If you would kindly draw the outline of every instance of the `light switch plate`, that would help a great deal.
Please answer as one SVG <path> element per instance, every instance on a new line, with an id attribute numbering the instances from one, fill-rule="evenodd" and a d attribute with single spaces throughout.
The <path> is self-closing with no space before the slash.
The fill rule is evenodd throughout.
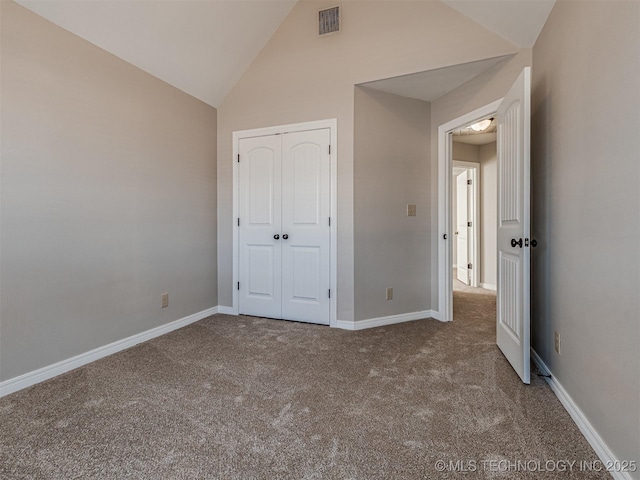
<path id="1" fill-rule="evenodd" d="M 414 204 L 408 204 L 407 207 L 407 216 L 416 216 L 416 205 Z"/>
<path id="2" fill-rule="evenodd" d="M 386 291 L 386 300 L 388 301 L 393 299 L 393 288 L 387 288 Z"/>
<path id="3" fill-rule="evenodd" d="M 168 298 L 168 293 L 163 293 L 161 296 L 161 307 L 163 308 L 167 308 L 169 299 Z"/>

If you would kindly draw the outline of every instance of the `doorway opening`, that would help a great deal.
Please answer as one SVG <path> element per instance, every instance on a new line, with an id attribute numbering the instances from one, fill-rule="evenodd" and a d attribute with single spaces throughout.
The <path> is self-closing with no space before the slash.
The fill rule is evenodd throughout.
<path id="1" fill-rule="evenodd" d="M 454 235 L 454 246 L 452 252 L 454 279 L 466 285 L 473 287 L 478 287 L 478 271 L 480 270 L 478 250 L 479 242 L 479 205 L 479 188 L 480 166 L 477 162 L 453 160 L 452 203 L 452 218 L 451 222 L 455 230 Z M 455 150 L 456 142 L 452 144 Z"/>
<path id="2" fill-rule="evenodd" d="M 477 288 L 481 292 L 488 293 L 496 288 L 497 281 L 491 282 L 491 274 L 495 274 L 497 260 L 488 253 L 495 248 L 497 212 L 490 219 L 488 210 L 483 221 L 483 208 L 497 205 L 497 162 L 496 153 L 490 154 L 492 144 L 495 152 L 496 113 L 502 98 L 439 127 L 438 135 L 439 163 L 439 228 L 443 241 L 439 250 L 439 308 L 442 321 L 453 321 L 453 289 L 467 290 Z M 484 156 L 493 158 L 485 163 L 491 167 L 483 175 L 480 153 L 486 141 Z M 466 203 L 466 219 L 461 218 L 458 226 L 458 197 L 461 201 Z M 464 191 L 459 191 L 458 182 L 466 187 Z M 485 231 L 485 243 L 482 238 L 483 227 Z M 489 276 L 483 277 L 483 268 Z M 458 278 L 467 279 L 464 283 Z"/>
<path id="3" fill-rule="evenodd" d="M 461 293 L 495 296 L 496 287 L 497 243 L 496 245 L 497 217 L 497 124 L 494 115 L 452 131 L 451 225 L 454 231 L 452 241 L 452 284 L 455 319 L 456 299 L 460 298 Z"/>

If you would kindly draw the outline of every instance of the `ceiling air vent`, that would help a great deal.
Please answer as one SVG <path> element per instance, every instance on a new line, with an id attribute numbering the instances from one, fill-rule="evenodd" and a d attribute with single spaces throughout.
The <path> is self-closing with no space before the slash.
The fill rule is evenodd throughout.
<path id="1" fill-rule="evenodd" d="M 321 10 L 318 13 L 319 28 L 318 31 L 319 36 L 328 35 L 326 34 L 336 33 L 340 31 L 340 6 L 336 6 L 327 9 Z"/>

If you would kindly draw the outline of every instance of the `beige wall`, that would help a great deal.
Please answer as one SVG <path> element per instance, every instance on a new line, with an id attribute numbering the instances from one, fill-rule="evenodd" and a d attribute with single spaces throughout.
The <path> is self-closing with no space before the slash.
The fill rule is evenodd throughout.
<path id="1" fill-rule="evenodd" d="M 1 232 L 0 381 L 16 376 L 217 305 L 216 260 L 216 110 L 69 33 L 12 2 L 1 1 L 1 13 L 1 209 Z M 160 295 L 169 292 L 169 308 L 160 309 Z"/>
<path id="2" fill-rule="evenodd" d="M 479 163 L 479 150 L 478 146 L 454 141 L 452 143 L 452 156 L 453 160 L 472 162 Z"/>
<path id="3" fill-rule="evenodd" d="M 481 284 L 496 286 L 497 282 L 497 167 L 497 156 L 496 141 L 478 147 L 478 157 L 480 164 L 481 190 L 480 195 L 481 234 L 480 241 L 480 249 L 481 271 L 480 280 Z"/>
<path id="4" fill-rule="evenodd" d="M 343 32 L 319 39 L 316 34 L 317 9 L 334 4 L 326 1 L 302 1 L 297 4 L 219 108 L 218 177 L 218 217 L 219 297 L 221 305 L 229 306 L 232 302 L 232 131 L 329 118 L 338 118 L 338 319 L 354 320 L 354 269 L 358 270 L 354 256 L 354 84 L 512 53 L 518 50 L 507 41 L 483 28 L 440 2 L 391 1 L 387 2 L 343 2 Z"/>
<path id="5" fill-rule="evenodd" d="M 355 97 L 354 148 L 355 234 L 355 304 L 356 320 L 420 311 L 429 309 L 429 247 L 430 217 L 428 183 L 430 171 L 430 107 L 429 103 L 356 86 Z M 407 217 L 407 204 L 416 204 L 416 217 Z M 394 288 L 393 300 L 386 301 L 386 287 Z"/>
<path id="6" fill-rule="evenodd" d="M 640 274 L 640 135 L 640 2 L 582 2 L 558 1 L 534 48 L 533 59 L 532 185 L 533 207 L 532 235 L 540 244 L 532 253 L 532 345 L 619 460 L 640 460 Z M 554 330 L 561 334 L 561 355 L 554 353 Z M 632 478 L 640 478 L 640 472 L 634 472 Z"/>

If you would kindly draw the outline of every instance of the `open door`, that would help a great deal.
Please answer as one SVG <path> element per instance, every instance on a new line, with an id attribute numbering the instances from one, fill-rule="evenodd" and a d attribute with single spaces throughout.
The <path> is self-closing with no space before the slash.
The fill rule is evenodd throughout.
<path id="1" fill-rule="evenodd" d="M 498 278 L 497 301 L 497 344 L 524 383 L 530 383 L 530 122 L 531 108 L 530 104 L 531 68 L 527 66 L 520 75 L 500 104 L 497 114 L 498 124 L 497 146 L 498 156 L 498 259 L 497 272 Z"/>
<path id="2" fill-rule="evenodd" d="M 469 205 L 468 198 L 468 170 L 465 170 L 456 177 L 456 251 L 457 265 L 456 276 L 458 280 L 469 286 L 468 254 L 469 252 L 468 226 L 468 209 Z"/>

